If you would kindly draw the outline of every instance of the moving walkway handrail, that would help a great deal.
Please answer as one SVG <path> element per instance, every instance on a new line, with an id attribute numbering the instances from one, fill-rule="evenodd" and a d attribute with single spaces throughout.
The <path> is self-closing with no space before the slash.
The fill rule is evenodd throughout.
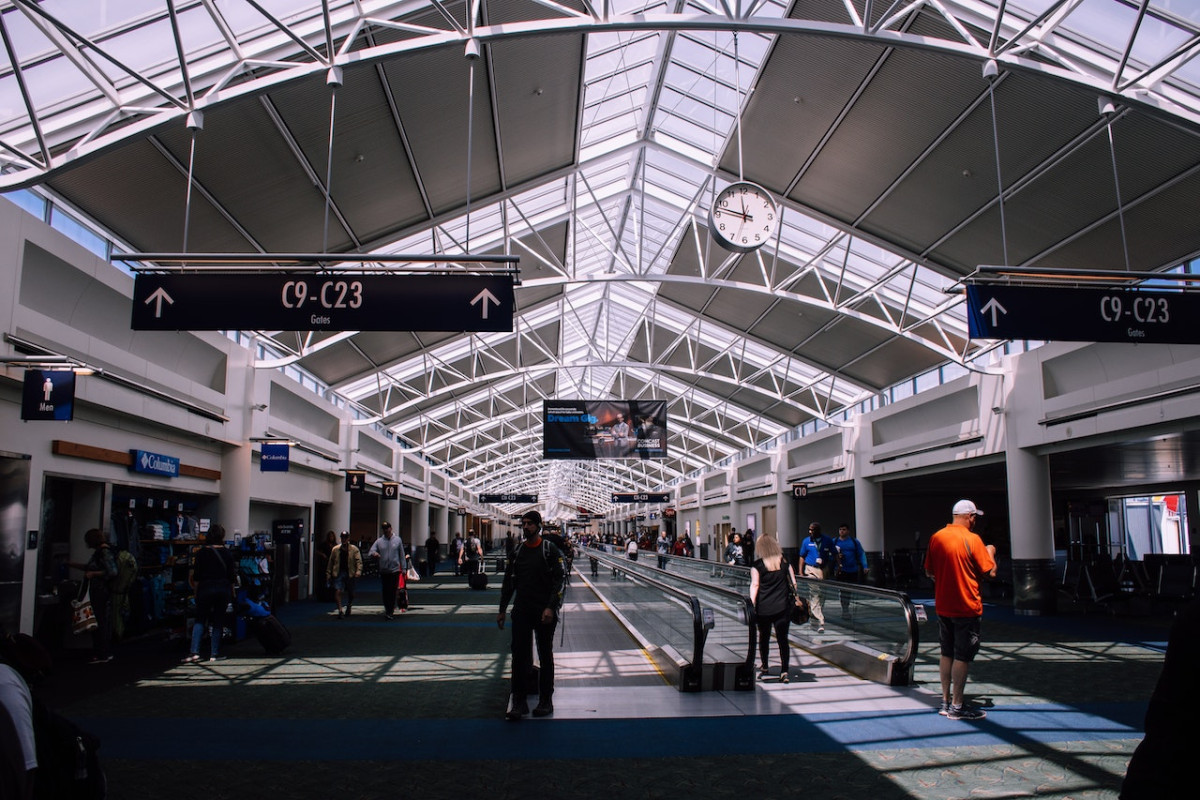
<path id="1" fill-rule="evenodd" d="M 754 617 L 753 605 L 746 594 L 676 573 L 666 572 L 672 580 L 682 581 L 697 588 L 703 592 L 723 597 L 735 611 L 732 615 L 741 623 L 746 624 L 746 652 L 742 663 L 747 674 L 752 670 L 753 664 L 756 632 L 753 625 Z M 597 556 L 611 567 L 622 570 L 654 585 L 670 588 L 677 592 L 683 591 L 654 577 L 652 573 L 658 571 L 648 562 L 631 561 L 599 548 L 591 547 L 585 549 L 585 554 L 590 557 Z M 703 663 L 701 651 L 700 657 L 692 662 L 698 665 Z M 703 639 L 698 640 L 703 644 L 707 639 L 707 629 Z"/>
<path id="2" fill-rule="evenodd" d="M 891 654 L 895 659 L 894 674 L 911 676 L 919 648 L 919 623 L 916 610 L 906 592 L 853 583 L 830 580 L 818 580 L 797 575 L 802 594 L 806 591 L 805 587 L 817 586 L 823 594 L 847 591 L 860 598 L 874 598 L 899 605 L 902 616 L 905 635 L 904 641 Z M 689 557 L 667 556 L 667 572 L 675 578 L 695 584 L 722 578 L 726 579 L 732 585 L 720 588 L 735 592 L 744 585 L 748 589 L 750 582 L 750 567 L 726 564 L 714 561 L 705 561 Z M 698 574 L 704 577 L 692 577 L 686 573 Z"/>
<path id="3" fill-rule="evenodd" d="M 667 594 L 686 602 L 691 610 L 693 629 L 693 647 L 691 664 L 697 666 L 703 663 L 704 648 L 707 637 L 707 629 L 704 624 L 702 608 L 699 599 L 693 595 L 651 576 L 638 572 L 630 572 L 627 568 L 630 562 L 623 559 L 616 558 L 605 552 L 594 548 L 588 548 L 584 551 L 588 557 L 594 557 L 614 569 L 621 569 L 636 576 L 637 580 Z"/>

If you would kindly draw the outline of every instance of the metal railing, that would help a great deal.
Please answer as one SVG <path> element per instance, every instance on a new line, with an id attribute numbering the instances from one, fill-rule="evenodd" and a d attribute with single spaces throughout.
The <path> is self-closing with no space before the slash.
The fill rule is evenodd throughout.
<path id="1" fill-rule="evenodd" d="M 754 644 L 753 611 L 746 594 L 700 581 L 688 580 L 656 570 L 651 564 L 629 560 L 602 549 L 588 548 L 576 559 L 575 566 L 587 575 L 590 558 L 596 561 L 596 575 L 602 570 L 604 581 L 597 586 L 634 635 L 642 641 L 661 668 L 665 666 L 682 691 L 699 691 L 705 689 L 752 689 L 754 684 L 753 664 Z M 663 607 L 665 603 L 686 606 L 690 612 L 688 619 Z"/>
<path id="2" fill-rule="evenodd" d="M 919 648 L 919 623 L 916 610 L 906 593 L 860 584 L 798 577 L 798 592 L 810 601 L 814 614 L 808 625 L 791 627 L 789 637 L 796 646 L 863 678 L 890 685 L 907 685 L 912 682 L 914 665 Z M 636 563 L 618 557 L 629 570 L 643 576 L 654 576 L 661 582 L 682 587 L 705 602 L 711 597 L 742 596 L 748 610 L 745 614 L 751 637 L 751 660 L 756 636 L 753 609 L 749 606 L 750 568 L 684 557 L 665 556 L 645 551 Z M 727 607 L 726 614 L 740 616 L 744 613 Z M 661 557 L 666 569 L 658 569 Z"/>

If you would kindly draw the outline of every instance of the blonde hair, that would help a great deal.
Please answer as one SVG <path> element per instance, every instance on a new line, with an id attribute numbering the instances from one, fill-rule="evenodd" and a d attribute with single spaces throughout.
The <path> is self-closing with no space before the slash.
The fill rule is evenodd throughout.
<path id="1" fill-rule="evenodd" d="M 774 536 L 770 534 L 763 534 L 758 540 L 756 544 L 756 552 L 759 557 L 763 559 L 782 556 L 782 552 L 781 548 Z"/>

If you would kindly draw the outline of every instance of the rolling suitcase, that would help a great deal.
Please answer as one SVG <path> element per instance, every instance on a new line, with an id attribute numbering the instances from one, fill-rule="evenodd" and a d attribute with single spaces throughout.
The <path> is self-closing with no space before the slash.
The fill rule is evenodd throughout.
<path id="1" fill-rule="evenodd" d="M 478 572 L 472 572 L 468 574 L 468 584 L 471 589 L 482 590 L 487 588 L 488 584 L 488 574 L 479 570 Z"/>
<path id="2" fill-rule="evenodd" d="M 268 654 L 276 654 L 281 652 L 291 644 L 291 635 L 287 628 L 273 615 L 265 617 L 253 619 L 251 623 L 255 635 Z"/>

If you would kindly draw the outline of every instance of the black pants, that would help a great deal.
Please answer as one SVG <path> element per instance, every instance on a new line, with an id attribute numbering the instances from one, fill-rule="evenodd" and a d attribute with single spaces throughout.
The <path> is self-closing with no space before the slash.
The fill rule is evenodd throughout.
<path id="1" fill-rule="evenodd" d="M 782 674 L 788 671 L 790 663 L 790 647 L 788 641 L 788 633 L 790 625 L 790 615 L 787 610 L 774 615 L 766 616 L 756 616 L 756 622 L 758 633 L 760 657 L 760 663 L 764 670 L 769 662 L 770 633 L 773 627 L 779 650 Z"/>
<path id="2" fill-rule="evenodd" d="M 383 606 L 385 615 L 390 616 L 394 614 L 396 606 L 396 601 L 399 579 L 399 572 L 388 572 L 380 571 L 379 574 Z"/>
<path id="3" fill-rule="evenodd" d="M 557 613 L 551 623 L 541 623 L 542 609 L 520 610 L 514 607 L 511 616 L 512 642 L 512 666 L 511 691 L 515 702 L 525 698 L 527 691 L 527 681 L 532 669 L 532 649 L 535 640 L 540 664 L 539 675 L 539 700 L 543 702 L 550 700 L 554 687 L 553 639 L 558 620 Z"/>
<path id="4" fill-rule="evenodd" d="M 835 580 L 847 583 L 860 584 L 864 582 L 864 570 L 860 569 L 853 572 L 838 571 L 835 576 Z M 853 593 L 845 591 L 840 591 L 839 596 L 843 614 L 849 613 Z"/>

